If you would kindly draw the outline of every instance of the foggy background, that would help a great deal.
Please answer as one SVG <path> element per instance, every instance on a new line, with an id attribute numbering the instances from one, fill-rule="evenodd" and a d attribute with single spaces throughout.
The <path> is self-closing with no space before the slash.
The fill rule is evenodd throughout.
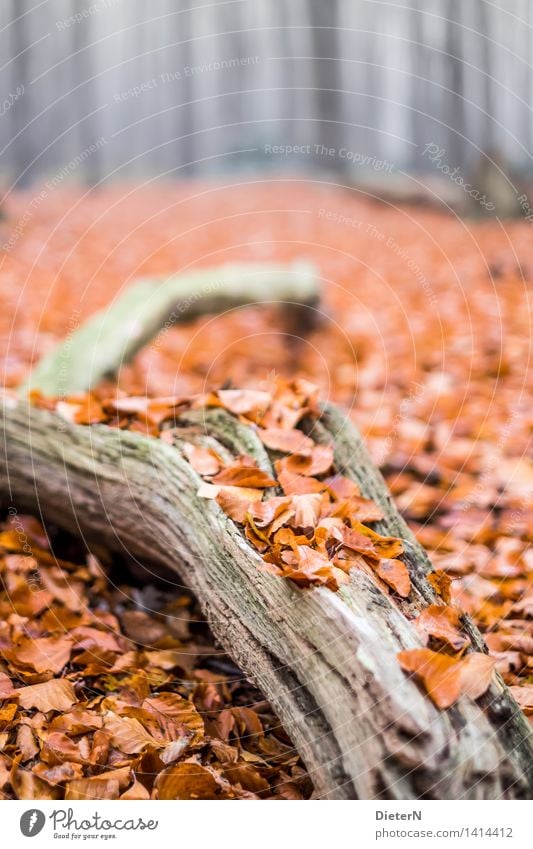
<path id="1" fill-rule="evenodd" d="M 2 104 L 0 108 L 0 175 L 12 188 L 66 170 L 78 180 L 135 179 L 148 175 L 177 176 L 256 168 L 313 168 L 318 160 L 321 167 L 341 171 L 356 167 L 373 157 L 397 168 L 420 170 L 428 165 L 423 149 L 429 142 L 444 148 L 446 161 L 466 169 L 474 167 L 481 151 L 494 151 L 515 171 L 527 172 L 532 160 L 531 84 L 533 4 L 528 0 L 287 0 L 221 0 L 212 3 L 189 0 L 93 0 L 2 0 L 0 7 Z M 273 153 L 270 145 L 310 145 L 304 151 Z M 315 150 L 314 145 L 325 145 L 333 154 Z"/>

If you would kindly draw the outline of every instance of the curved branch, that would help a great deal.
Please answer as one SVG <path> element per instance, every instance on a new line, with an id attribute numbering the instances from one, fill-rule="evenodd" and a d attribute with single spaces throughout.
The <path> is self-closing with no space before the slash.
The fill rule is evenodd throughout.
<path id="1" fill-rule="evenodd" d="M 330 798 L 518 798 L 530 795 L 533 754 L 530 728 L 500 680 L 481 704 L 464 697 L 448 711 L 440 711 L 398 667 L 396 652 L 421 645 L 414 628 L 400 607 L 362 572 L 352 571 L 349 582 L 337 594 L 322 588 L 303 590 L 257 569 L 262 560 L 215 502 L 198 498 L 199 478 L 176 447 L 134 433 L 101 426 L 85 427 L 67 424 L 51 413 L 19 403 L 3 409 L 4 452 L 0 466 L 0 479 L 18 509 L 39 509 L 48 520 L 150 563 L 173 569 L 198 598 L 217 639 L 272 703 L 308 767 L 319 796 Z M 364 494 L 377 500 L 387 509 L 383 528 L 406 537 L 406 530 L 356 432 L 337 412 L 328 408 L 321 422 L 322 434 L 336 445 L 336 460 L 346 473 L 359 481 Z M 178 419 L 189 440 L 194 427 L 234 453 L 245 450 L 267 471 L 270 461 L 254 431 L 220 410 L 202 412 L 200 428 L 192 413 Z M 417 591 L 414 604 L 423 606 L 432 596 L 424 575 L 428 561 L 412 540 L 408 560 Z"/>

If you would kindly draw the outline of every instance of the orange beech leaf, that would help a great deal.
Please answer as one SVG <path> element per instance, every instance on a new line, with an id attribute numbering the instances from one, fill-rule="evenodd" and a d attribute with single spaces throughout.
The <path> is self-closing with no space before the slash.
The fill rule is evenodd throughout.
<path id="1" fill-rule="evenodd" d="M 111 744 L 126 754 L 140 753 L 148 747 L 153 748 L 160 748 L 164 746 L 163 742 L 154 738 L 137 719 L 132 717 L 120 716 L 110 711 L 104 715 L 104 727 L 110 736 Z"/>
<path id="2" fill-rule="evenodd" d="M 105 421 L 107 417 L 98 401 L 90 395 L 79 399 L 71 398 L 66 401 L 58 401 L 55 409 L 58 415 L 70 422 L 78 424 L 95 424 Z"/>
<path id="3" fill-rule="evenodd" d="M 94 800 L 119 799 L 119 784 L 117 780 L 111 778 L 105 779 L 96 777 L 92 778 L 77 779 L 66 784 L 65 800 Z"/>
<path id="4" fill-rule="evenodd" d="M 101 728 L 103 724 L 102 717 L 88 710 L 84 710 L 80 708 L 76 708 L 71 712 L 65 713 L 54 718 L 49 725 L 49 730 L 54 731 L 63 731 L 68 734 L 76 735 L 81 734 Z"/>
<path id="5" fill-rule="evenodd" d="M 61 785 L 72 780 L 83 777 L 83 769 L 80 764 L 64 763 L 52 767 L 48 767 L 44 762 L 38 762 L 32 769 L 32 773 L 52 785 Z"/>
<path id="6" fill-rule="evenodd" d="M 333 502 L 328 511 L 330 516 L 337 517 L 351 521 L 366 522 L 373 522 L 378 521 L 383 518 L 383 511 L 373 501 L 357 496 L 351 496 L 349 499 L 340 501 Z"/>
<path id="7" fill-rule="evenodd" d="M 335 474 L 327 478 L 323 481 L 327 486 L 328 490 L 336 500 L 343 501 L 348 501 L 353 497 L 358 497 L 361 495 L 359 485 L 346 476 Z"/>
<path id="8" fill-rule="evenodd" d="M 323 474 L 329 471 L 333 462 L 333 450 L 331 446 L 326 446 L 316 445 L 307 453 L 295 453 L 279 461 L 281 469 L 290 473 L 310 477 Z"/>
<path id="9" fill-rule="evenodd" d="M 224 777 L 233 784 L 238 784 L 245 790 L 258 794 L 269 790 L 270 786 L 267 780 L 261 776 L 260 772 L 255 767 L 248 763 L 237 763 L 226 767 L 223 771 Z"/>
<path id="10" fill-rule="evenodd" d="M 250 389 L 236 389 L 234 390 L 219 390 L 216 395 L 223 407 L 229 411 L 237 415 L 244 414 L 257 413 L 266 410 L 272 399 L 270 393 L 262 391 Z"/>
<path id="11" fill-rule="evenodd" d="M 211 772 L 198 764 L 184 763 L 171 766 L 159 773 L 154 783 L 154 789 L 156 793 L 156 798 L 163 800 L 192 799 L 214 799 L 220 796 L 220 788 Z"/>
<path id="12" fill-rule="evenodd" d="M 367 554 L 376 557 L 378 556 L 377 551 L 372 542 L 367 536 L 358 530 L 354 530 L 343 525 L 340 536 L 344 546 L 352 550 L 362 554 Z"/>
<path id="13" fill-rule="evenodd" d="M 90 763 L 100 766 L 106 764 L 108 759 L 110 747 L 110 736 L 105 732 L 100 730 L 96 730 L 93 736 L 90 755 Z"/>
<path id="14" fill-rule="evenodd" d="M 8 703 L 0 707 L 0 728 L 4 728 L 9 725 L 10 725 L 17 711 L 17 705 L 14 701 L 13 703 Z"/>
<path id="15" fill-rule="evenodd" d="M 277 482 L 265 472 L 259 468 L 246 465 L 235 464 L 224 469 L 212 478 L 213 485 L 222 485 L 249 488 L 265 488 L 275 486 Z"/>
<path id="16" fill-rule="evenodd" d="M 121 792 L 129 786 L 132 778 L 131 765 L 129 764 L 125 766 L 116 768 L 114 767 L 103 772 L 99 772 L 96 778 L 102 781 L 112 780 L 117 782 L 119 791 Z M 144 755 L 140 756 L 140 762 L 144 756 Z"/>
<path id="17" fill-rule="evenodd" d="M 409 573 L 404 563 L 401 560 L 384 558 L 379 561 L 376 571 L 380 578 L 394 590 L 403 598 L 407 598 L 411 590 L 411 583 Z"/>
<path id="18" fill-rule="evenodd" d="M 26 709 L 34 708 L 45 713 L 51 711 L 63 712 L 69 710 L 77 701 L 73 686 L 70 682 L 64 679 L 53 679 L 47 682 L 28 686 L 14 690 L 18 699 L 20 706 Z"/>
<path id="19" fill-rule="evenodd" d="M 77 763 L 81 764 L 87 761 L 77 743 L 65 734 L 57 731 L 48 734 L 43 747 L 42 758 L 46 763 L 52 766 L 65 762 Z"/>
<path id="20" fill-rule="evenodd" d="M 529 716 L 533 714 L 533 685 L 529 684 L 524 684 L 519 686 L 512 686 L 509 688 L 513 696 L 521 708 L 524 710 L 525 714 Z"/>
<path id="21" fill-rule="evenodd" d="M 190 464 L 197 473 L 203 476 L 209 476 L 217 474 L 221 467 L 222 463 L 221 459 L 213 449 L 194 445 L 186 442 L 183 446 L 183 450 Z"/>
<path id="22" fill-rule="evenodd" d="M 197 744 L 202 742 L 205 735 L 204 722 L 201 716 L 193 703 L 175 693 L 164 692 L 154 696 L 151 696 L 144 700 L 143 706 L 150 710 L 158 717 L 169 718 L 173 719 L 176 724 L 184 729 L 193 733 L 192 743 Z"/>
<path id="23" fill-rule="evenodd" d="M 460 633 L 460 615 L 458 609 L 448 606 L 438 605 L 432 604 L 423 610 L 415 622 L 417 629 L 426 639 L 431 637 L 450 646 L 456 652 L 460 651 L 469 643 L 469 639 L 464 635 Z"/>
<path id="24" fill-rule="evenodd" d="M 284 576 L 305 586 L 312 584 L 329 584 L 336 589 L 338 584 L 333 565 L 324 555 L 308 546 L 304 545 L 298 545 L 296 551 L 288 550 L 282 553 L 281 557 L 284 565 L 283 572 Z"/>
<path id="25" fill-rule="evenodd" d="M 266 446 L 271 449 L 286 453 L 304 454 L 312 451 L 315 446 L 314 441 L 297 429 L 271 428 L 258 430 L 258 435 Z"/>
<path id="26" fill-rule="evenodd" d="M 30 667 L 39 673 L 49 671 L 55 674 L 59 673 L 69 661 L 73 645 L 73 641 L 63 637 L 55 637 L 26 639 L 20 641 L 9 650 L 3 652 L 5 658 L 16 665 Z"/>
<path id="27" fill-rule="evenodd" d="M 8 530 L 2 530 L 0 533 L 0 547 L 9 551 L 23 551 L 23 545 L 22 536 L 14 530 L 10 529 Z"/>
<path id="28" fill-rule="evenodd" d="M 270 535 L 282 525 L 278 524 L 280 518 L 284 520 L 292 515 L 294 511 L 290 509 L 292 504 L 291 499 L 287 497 L 272 497 L 263 501 L 254 503 L 250 506 L 249 513 L 254 523 L 257 528 L 267 528 Z"/>
<path id="29" fill-rule="evenodd" d="M 19 726 L 17 733 L 17 739 L 16 744 L 21 756 L 21 761 L 24 762 L 33 759 L 40 751 L 39 746 L 37 745 L 35 737 L 30 727 L 24 724 Z"/>
<path id="30" fill-rule="evenodd" d="M 494 651 L 503 650 L 517 650 L 522 652 L 527 655 L 533 655 L 533 637 L 525 633 L 513 633 L 495 632 L 486 635 L 486 642 L 489 648 Z"/>
<path id="31" fill-rule="evenodd" d="M 283 799 L 294 801 L 303 799 L 302 794 L 297 785 L 293 782 L 285 782 L 277 787 L 280 797 Z"/>
<path id="32" fill-rule="evenodd" d="M 214 498 L 219 505 L 230 518 L 237 522 L 244 523 L 246 514 L 251 504 L 260 501 L 264 492 L 259 489 L 253 489 L 242 487 L 234 487 L 226 486 L 214 487 L 216 490 L 215 494 L 204 494 L 206 485 L 197 492 L 200 497 Z"/>
<path id="33" fill-rule="evenodd" d="M 9 677 L 4 673 L 0 671 L 0 699 L 3 699 L 10 695 L 14 692 L 14 688 L 12 683 Z"/>
<path id="34" fill-rule="evenodd" d="M 15 611 L 18 615 L 28 617 L 37 616 L 50 605 L 53 600 L 52 594 L 45 590 L 40 590 L 33 587 L 31 589 L 26 581 L 22 581 L 9 590 L 9 602 L 11 611 Z"/>
<path id="35" fill-rule="evenodd" d="M 257 416 L 257 423 L 266 429 L 279 429 L 286 430 L 295 429 L 301 419 L 311 411 L 306 408 L 293 408 L 278 400 L 274 399 L 268 407 Z"/>
<path id="36" fill-rule="evenodd" d="M 302 528 L 315 527 L 319 519 L 323 502 L 322 495 L 318 493 L 308 493 L 306 494 L 296 494 L 291 496 L 291 502 L 294 512 L 290 524 L 298 528 Z"/>
<path id="37" fill-rule="evenodd" d="M 397 656 L 402 669 L 406 672 L 416 675 L 422 682 L 428 695 L 438 708 L 447 708 L 454 704 L 460 696 L 461 690 L 461 661 L 457 659 L 426 649 L 413 649 L 400 652 Z"/>
<path id="38" fill-rule="evenodd" d="M 247 537 L 257 548 L 261 549 L 264 547 L 268 547 L 269 543 L 269 529 L 268 527 L 264 529 L 256 525 L 249 509 L 245 516 L 246 530 L 245 532 Z"/>
<path id="39" fill-rule="evenodd" d="M 107 630 L 89 626 L 79 626 L 71 629 L 70 635 L 75 641 L 75 648 L 88 650 L 96 648 L 113 652 L 121 652 L 127 643 L 122 636 L 119 641 L 116 635 Z"/>
<path id="40" fill-rule="evenodd" d="M 460 672 L 461 692 L 473 699 L 481 697 L 486 691 L 492 682 L 496 660 L 488 655 L 478 652 L 474 652 L 467 655 L 462 662 Z"/>
<path id="41" fill-rule="evenodd" d="M 437 569 L 428 573 L 427 578 L 430 584 L 431 584 L 437 595 L 441 597 L 446 604 L 449 604 L 451 600 L 451 594 L 450 589 L 452 580 L 443 570 Z"/>
<path id="42" fill-rule="evenodd" d="M 352 525 L 353 530 L 369 538 L 372 543 L 377 554 L 380 558 L 396 559 L 403 551 L 403 543 L 401 539 L 393 537 L 384 537 L 361 523 L 353 520 Z"/>
<path id="43" fill-rule="evenodd" d="M 272 550 L 276 547 L 289 547 L 294 549 L 299 545 L 309 545 L 309 538 L 303 534 L 296 534 L 291 527 L 284 527 L 277 531 L 273 538 L 274 544 Z"/>
<path id="44" fill-rule="evenodd" d="M 14 760 L 10 775 L 10 782 L 14 792 L 15 798 L 23 800 L 56 800 L 62 798 L 62 792 L 60 787 L 53 785 L 44 779 L 27 770 L 20 768 L 18 760 Z"/>
<path id="45" fill-rule="evenodd" d="M 23 528 L 25 534 L 30 541 L 41 549 L 50 550 L 50 545 L 48 536 L 41 522 L 33 516 L 24 514 L 19 514 L 8 519 L 8 525 L 15 525 Z"/>
<path id="46" fill-rule="evenodd" d="M 78 611 L 84 609 L 83 597 L 84 595 L 84 585 L 81 581 L 73 580 L 71 575 L 69 575 L 59 568 L 50 568 L 41 572 L 41 581 L 44 589 L 50 592 L 54 599 L 58 600 L 71 611 Z"/>
<path id="47" fill-rule="evenodd" d="M 182 737 L 169 743 L 159 754 L 161 761 L 167 766 L 182 757 L 189 747 L 194 732 L 185 732 Z"/>
<path id="48" fill-rule="evenodd" d="M 286 495 L 295 495 L 320 492 L 324 492 L 325 484 L 313 478 L 293 473 L 279 466 L 279 461 L 275 463 L 278 479 L 278 481 Z"/>
<path id="49" fill-rule="evenodd" d="M 125 800 L 133 800 L 137 801 L 150 799 L 150 795 L 148 791 L 140 781 L 135 780 L 130 787 L 120 795 L 120 799 Z"/>

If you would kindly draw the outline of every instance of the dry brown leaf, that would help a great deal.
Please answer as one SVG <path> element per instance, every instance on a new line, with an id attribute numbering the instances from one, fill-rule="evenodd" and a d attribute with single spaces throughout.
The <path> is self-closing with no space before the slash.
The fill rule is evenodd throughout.
<path id="1" fill-rule="evenodd" d="M 431 637 L 450 646 L 454 651 L 459 652 L 469 643 L 469 639 L 465 635 L 460 633 L 461 624 L 459 611 L 454 607 L 433 604 L 424 609 L 415 622 L 417 629 L 426 639 Z"/>
<path id="2" fill-rule="evenodd" d="M 276 485 L 276 480 L 262 470 L 254 466 L 237 463 L 225 468 L 212 478 L 213 485 L 240 487 L 251 489 L 272 487 Z"/>
<path id="3" fill-rule="evenodd" d="M 461 692 L 473 699 L 479 699 L 486 691 L 492 682 L 496 660 L 483 653 L 478 652 L 474 652 L 467 655 L 461 663 L 460 676 Z"/>
<path id="4" fill-rule="evenodd" d="M 150 710 L 158 717 L 170 718 L 179 726 L 183 727 L 184 730 L 192 732 L 193 736 L 190 742 L 195 745 L 202 742 L 205 735 L 204 722 L 196 707 L 191 702 L 175 693 L 163 692 L 157 695 L 151 696 L 143 701 L 143 706 Z"/>
<path id="5" fill-rule="evenodd" d="M 268 392 L 250 389 L 236 389 L 234 390 L 219 390 L 216 394 L 220 402 L 225 409 L 237 415 L 244 414 L 259 413 L 265 410 L 271 402 L 271 394 Z"/>
<path id="6" fill-rule="evenodd" d="M 294 454 L 278 462 L 283 470 L 292 474 L 312 477 L 328 473 L 333 463 L 333 450 L 331 446 L 316 445 L 307 453 Z"/>
<path id="7" fill-rule="evenodd" d="M 163 742 L 154 738 L 136 718 L 117 715 L 109 710 L 104 716 L 104 727 L 110 737 L 112 744 L 121 751 L 127 754 L 135 754 L 143 752 L 147 748 L 161 748 L 165 745 Z"/>
<path id="8" fill-rule="evenodd" d="M 213 449 L 201 446 L 194 445 L 186 442 L 183 446 L 183 450 L 190 464 L 197 473 L 203 476 L 209 476 L 217 474 L 221 467 L 222 463 L 221 459 Z"/>
<path id="9" fill-rule="evenodd" d="M 268 782 L 260 773 L 257 769 L 250 764 L 241 762 L 241 763 L 232 764 L 226 767 L 223 772 L 224 777 L 232 784 L 238 784 L 245 790 L 258 794 L 269 791 L 270 787 Z"/>
<path id="10" fill-rule="evenodd" d="M 451 594 L 450 589 L 452 580 L 443 570 L 437 569 L 428 573 L 427 578 L 435 591 L 443 600 L 447 604 L 449 604 L 451 600 Z"/>
<path id="11" fill-rule="evenodd" d="M 65 637 L 41 637 L 33 639 L 26 638 L 21 640 L 9 650 L 4 652 L 4 656 L 10 661 L 17 665 L 30 667 L 39 673 L 50 672 L 56 674 L 60 673 L 69 661 L 73 644 L 72 640 Z"/>
<path id="12" fill-rule="evenodd" d="M 291 525 L 298 528 L 316 527 L 319 519 L 323 503 L 322 493 L 308 493 L 307 494 L 295 495 L 291 496 L 290 502 L 294 510 L 294 515 L 291 519 Z"/>
<path id="13" fill-rule="evenodd" d="M 533 712 L 533 685 L 528 684 L 517 686 L 512 686 L 509 688 L 513 696 L 519 705 L 529 717 Z"/>
<path id="14" fill-rule="evenodd" d="M 285 453 L 290 453 L 303 454 L 310 453 L 315 446 L 315 442 L 300 431 L 296 429 L 272 428 L 266 429 L 259 429 L 258 434 L 263 442 L 268 448 Z"/>
<path id="15" fill-rule="evenodd" d="M 456 702 L 461 692 L 461 680 L 460 676 L 461 664 L 460 660 L 426 649 L 413 649 L 403 651 L 398 654 L 399 663 L 404 671 L 413 674 L 422 681 L 427 693 L 436 706 L 440 708 L 448 708 Z"/>
<path id="16" fill-rule="evenodd" d="M 6 673 L 0 671 L 0 699 L 4 699 L 10 695 L 14 692 L 14 688 L 10 678 Z"/>
<path id="17" fill-rule="evenodd" d="M 61 798 L 61 789 L 53 785 L 31 772 L 20 768 L 17 759 L 13 763 L 10 774 L 10 782 L 16 798 L 23 800 L 55 800 Z"/>
<path id="18" fill-rule="evenodd" d="M 220 796 L 220 788 L 211 772 L 198 764 L 184 763 L 171 766 L 161 772 L 157 777 L 154 783 L 154 788 L 157 794 L 156 798 L 163 800 L 175 800 L 179 799 L 186 800 L 197 799 L 212 800 Z"/>
<path id="19" fill-rule="evenodd" d="M 411 590 L 411 583 L 409 573 L 406 566 L 401 560 L 384 558 L 379 561 L 376 571 L 379 577 L 403 598 L 407 598 Z"/>
<path id="20" fill-rule="evenodd" d="M 89 801 L 94 800 L 119 799 L 119 782 L 111 778 L 106 779 L 96 778 L 84 778 L 72 781 L 66 784 L 65 800 L 85 800 Z"/>
<path id="21" fill-rule="evenodd" d="M 202 497 L 214 497 L 219 505 L 230 518 L 237 522 L 244 523 L 246 515 L 251 504 L 261 501 L 263 491 L 259 489 L 253 489 L 225 486 L 219 487 L 213 487 L 214 495 L 208 495 L 204 494 L 205 490 L 199 490 L 198 494 Z"/>
<path id="22" fill-rule="evenodd" d="M 169 743 L 159 754 L 161 760 L 166 766 L 181 758 L 190 746 L 193 736 L 193 732 L 185 732 L 182 737 Z"/>
<path id="23" fill-rule="evenodd" d="M 39 752 L 39 746 L 37 745 L 35 737 L 30 727 L 25 724 L 23 724 L 18 727 L 16 745 L 21 757 L 21 762 L 25 762 L 34 758 Z"/>
<path id="24" fill-rule="evenodd" d="M 133 800 L 138 801 L 151 799 L 148 791 L 140 781 L 135 780 L 132 784 L 119 798 L 123 800 Z"/>
<path id="25" fill-rule="evenodd" d="M 298 495 L 302 494 L 323 492 L 326 487 L 324 483 L 313 478 L 293 473 L 284 468 L 280 468 L 278 461 L 275 465 L 277 473 L 278 481 L 286 496 L 293 495 Z"/>
<path id="26" fill-rule="evenodd" d="M 69 710 L 77 701 L 73 686 L 70 682 L 64 679 L 53 679 L 47 682 L 28 686 L 21 688 L 15 690 L 20 706 L 26 709 L 34 708 L 45 713 L 49 711 L 56 711 L 61 713 Z"/>
<path id="27" fill-rule="evenodd" d="M 357 521 L 353 521 L 352 526 L 353 530 L 364 536 L 368 537 L 377 553 L 380 558 L 395 559 L 403 552 L 403 544 L 401 539 L 393 537 L 386 537 L 382 536 L 365 525 Z"/>

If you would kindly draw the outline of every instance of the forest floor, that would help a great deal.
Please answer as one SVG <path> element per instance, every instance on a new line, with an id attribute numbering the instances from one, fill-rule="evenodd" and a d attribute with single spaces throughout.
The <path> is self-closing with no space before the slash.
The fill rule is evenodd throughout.
<path id="1" fill-rule="evenodd" d="M 122 187 L 56 192 L 35 208 L 30 194 L 18 194 L 7 202 L 0 238 L 5 247 L 0 266 L 4 307 L 0 319 L 5 386 L 15 387 L 38 359 L 94 312 L 108 304 L 134 277 L 159 275 L 232 261 L 312 259 L 319 271 L 323 296 L 308 328 L 297 327 L 283 305 L 240 309 L 164 330 L 118 375 L 118 385 L 102 384 L 97 395 L 189 395 L 226 387 L 264 388 L 279 378 L 305 377 L 319 387 L 321 398 L 341 405 L 355 421 L 407 520 L 438 567 L 452 578 L 452 601 L 476 620 L 500 671 L 527 715 L 533 715 L 533 557 L 529 545 L 533 531 L 533 464 L 531 458 L 531 287 L 533 234 L 529 222 L 463 221 L 433 210 L 392 207 L 324 183 L 253 179 L 236 185 L 182 183 L 176 187 Z M 72 627 L 91 629 L 103 609 L 131 650 L 146 654 L 179 650 L 196 656 L 199 644 L 208 659 L 185 669 L 183 695 L 197 712 L 188 724 L 197 735 L 200 721 L 211 746 L 197 794 L 307 797 L 312 790 L 300 762 L 269 709 L 213 646 L 186 594 L 170 600 L 148 581 L 132 589 L 102 553 L 107 578 L 59 535 L 57 553 L 79 585 L 91 620 Z M 72 799 L 85 792 L 86 765 L 108 763 L 98 749 L 94 727 L 87 730 L 90 746 L 70 762 L 74 774 L 62 774 L 69 729 L 58 725 L 56 742 L 35 774 L 18 767 L 40 741 L 38 730 L 24 731 L 17 752 L 26 746 L 11 778 L 4 763 L 7 793 L 39 793 L 23 784 L 31 779 L 55 799 L 69 782 Z M 4 571 L 9 580 L 5 605 L 27 569 L 14 542 L 13 522 L 21 520 L 55 586 L 61 585 L 38 527 L 25 517 L 11 517 L 11 530 L 3 531 Z M 147 642 L 146 630 L 165 628 L 166 604 L 183 604 L 191 613 L 193 635 L 162 633 Z M 154 784 L 104 776 L 100 792 L 146 799 Z M 130 770 L 147 746 L 136 752 L 113 754 L 113 769 Z M 161 798 L 173 798 L 186 777 L 174 772 L 159 792 Z M 147 622 L 142 592 L 159 594 L 154 621 Z M 62 777 L 54 784 L 45 770 L 58 770 Z M 163 760 L 151 773 L 167 771 Z"/>

